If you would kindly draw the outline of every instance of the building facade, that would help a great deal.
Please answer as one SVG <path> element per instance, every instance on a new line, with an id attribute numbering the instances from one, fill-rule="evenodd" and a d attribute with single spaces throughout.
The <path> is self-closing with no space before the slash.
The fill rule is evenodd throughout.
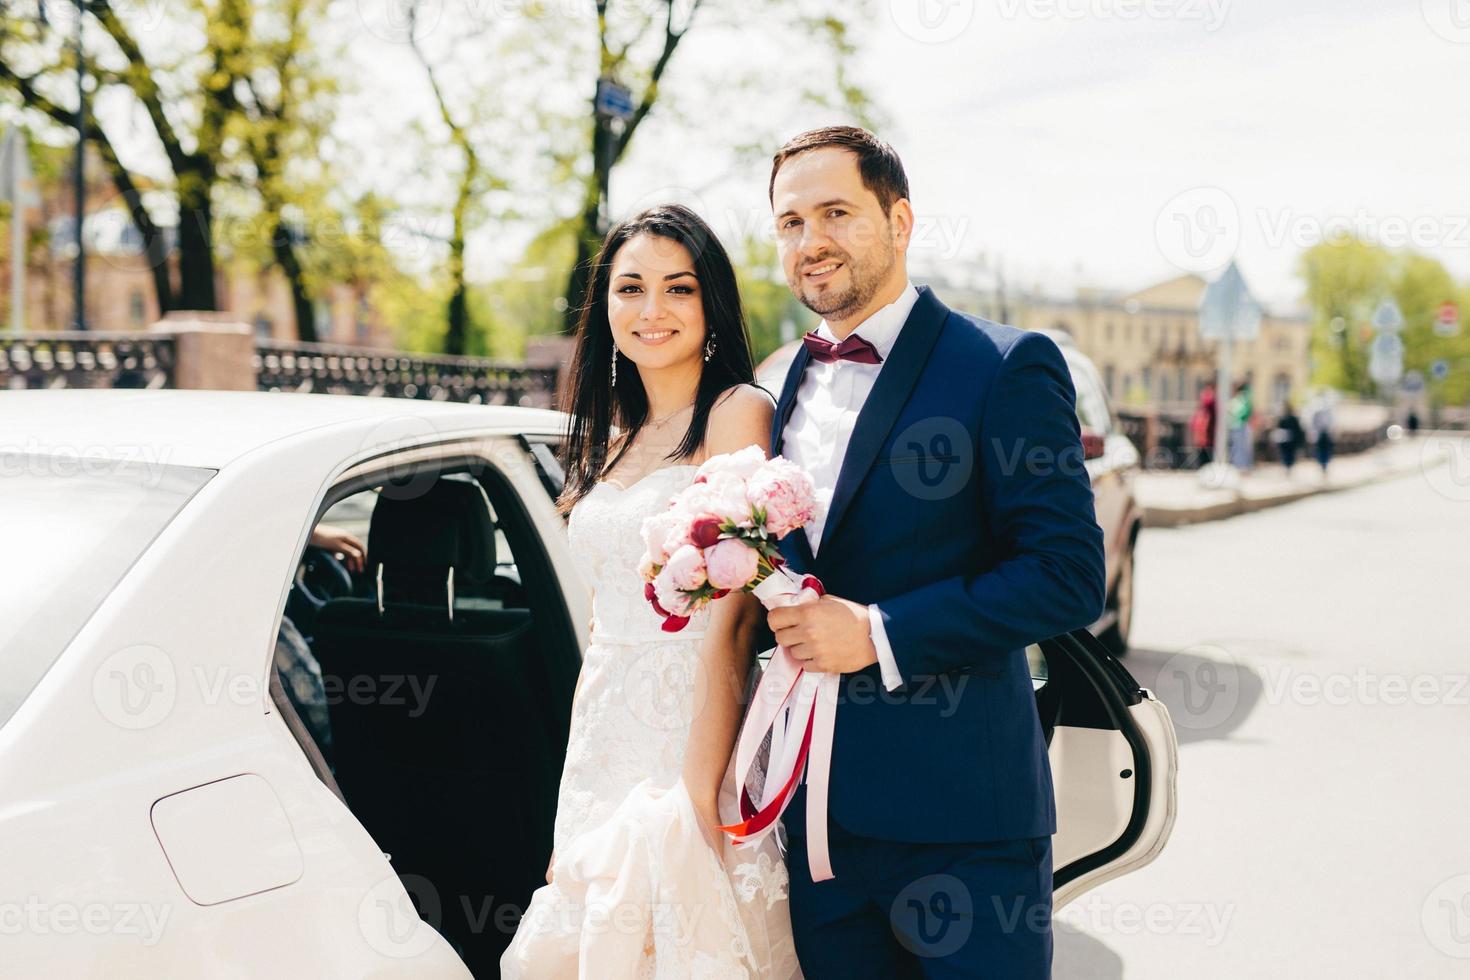
<path id="1" fill-rule="evenodd" d="M 1175 413 L 1193 409 L 1204 386 L 1216 380 L 1216 341 L 1200 339 L 1198 308 L 1207 281 L 1196 275 L 1183 275 L 1128 294 L 1081 288 L 1073 298 L 1063 299 L 1037 293 L 965 286 L 935 278 L 929 279 L 947 303 L 956 308 L 1027 329 L 1053 329 L 1066 333 L 1097 366 L 1115 406 L 1137 409 L 1152 408 Z M 1232 348 L 1232 374 L 1235 381 L 1251 380 L 1258 412 L 1273 413 L 1289 395 L 1298 409 L 1306 396 L 1310 375 L 1310 322 L 1306 317 L 1266 314 L 1257 339 L 1236 342 Z"/>
<path id="2" fill-rule="evenodd" d="M 141 239 L 108 175 L 89 149 L 86 171 L 86 212 L 82 237 L 86 243 L 85 298 L 87 329 L 101 332 L 141 331 L 160 318 L 151 269 Z M 26 209 L 29 245 L 25 261 L 27 331 L 35 332 L 74 330 L 73 274 L 77 245 L 73 202 L 69 180 L 41 181 L 39 206 Z M 298 340 L 289 283 L 279 269 L 231 261 L 216 250 L 216 299 L 222 311 L 253 327 L 258 338 L 279 340 Z M 393 331 L 369 301 L 366 285 L 332 284 L 316 302 L 314 320 L 319 342 L 389 348 L 396 346 Z M 11 304 L 9 206 L 4 207 L 0 239 L 0 330 L 8 324 Z M 32 154 L 70 154 L 69 149 L 32 145 Z M 171 240 L 173 228 L 164 229 Z"/>

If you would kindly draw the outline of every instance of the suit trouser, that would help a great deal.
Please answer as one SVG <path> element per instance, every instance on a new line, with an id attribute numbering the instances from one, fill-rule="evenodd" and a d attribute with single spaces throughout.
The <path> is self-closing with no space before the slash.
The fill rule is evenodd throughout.
<path id="1" fill-rule="evenodd" d="M 815 884 L 810 878 L 804 836 L 791 836 L 788 856 L 791 919 L 798 956 L 807 980 L 893 980 L 897 978 L 994 978 L 998 980 L 1039 980 L 1050 976 L 1052 956 L 1052 861 L 1050 837 L 967 843 L 906 843 L 854 836 L 832 822 L 829 832 L 829 852 L 835 877 Z"/>

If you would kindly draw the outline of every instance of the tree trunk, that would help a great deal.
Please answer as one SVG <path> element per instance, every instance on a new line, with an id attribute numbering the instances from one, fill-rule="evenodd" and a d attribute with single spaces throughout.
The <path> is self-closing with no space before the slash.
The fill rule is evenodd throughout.
<path id="1" fill-rule="evenodd" d="M 449 270 L 453 289 L 447 309 L 447 325 L 444 348 L 447 355 L 462 356 L 466 353 L 469 333 L 465 260 L 466 218 L 475 177 L 476 161 L 472 154 L 467 154 L 467 163 L 454 207 L 452 236 L 450 241 Z"/>
<path id="2" fill-rule="evenodd" d="M 594 165 L 576 234 L 576 258 L 570 274 L 565 298 L 564 333 L 569 335 L 575 333 L 581 310 L 585 302 L 592 275 L 592 264 L 607 230 L 603 225 L 602 205 L 606 201 L 610 185 L 610 173 L 615 154 L 615 137 L 606 124 L 594 117 L 593 157 Z"/>
<path id="3" fill-rule="evenodd" d="M 467 290 L 462 278 L 456 284 L 448 305 L 447 312 L 448 325 L 445 342 L 445 353 L 454 356 L 462 356 L 466 354 L 468 317 L 467 310 Z"/>
<path id="4" fill-rule="evenodd" d="M 132 221 L 145 242 L 145 254 L 153 282 L 160 318 L 174 308 L 174 295 L 167 246 L 163 230 L 157 226 L 144 206 L 141 194 L 130 173 L 122 164 L 98 121 L 89 130 L 89 141 L 98 152 L 112 179 L 115 188 L 123 198 Z"/>
<path id="5" fill-rule="evenodd" d="M 178 176 L 179 215 L 178 242 L 180 278 L 177 308 L 188 310 L 217 310 L 212 240 L 212 216 L 211 193 L 213 180 L 206 167 L 196 164 Z"/>
<path id="6" fill-rule="evenodd" d="M 272 248 L 275 259 L 286 278 L 290 287 L 297 338 L 304 342 L 315 342 L 319 339 L 316 331 L 315 314 L 312 301 L 305 286 L 303 271 L 294 247 L 290 228 L 278 218 L 272 232 Z"/>

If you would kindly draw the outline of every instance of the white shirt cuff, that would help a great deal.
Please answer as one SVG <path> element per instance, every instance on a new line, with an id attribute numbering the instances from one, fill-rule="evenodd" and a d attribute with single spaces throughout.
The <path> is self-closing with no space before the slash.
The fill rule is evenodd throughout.
<path id="1" fill-rule="evenodd" d="M 870 636 L 875 647 L 882 678 L 886 690 L 892 691 L 903 685 L 903 678 L 895 660 L 878 607 L 874 603 L 867 606 L 870 626 Z"/>

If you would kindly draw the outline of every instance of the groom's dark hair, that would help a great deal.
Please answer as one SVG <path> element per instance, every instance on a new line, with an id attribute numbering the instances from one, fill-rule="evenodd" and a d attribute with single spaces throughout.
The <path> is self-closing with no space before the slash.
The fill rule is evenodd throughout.
<path id="1" fill-rule="evenodd" d="M 901 160 L 891 145 L 861 127 L 847 126 L 830 126 L 804 132 L 785 143 L 774 155 L 768 193 L 773 202 L 775 176 L 787 160 L 801 153 L 827 147 L 845 149 L 856 155 L 863 185 L 875 195 L 887 216 L 896 200 L 909 198 L 909 186 Z"/>

